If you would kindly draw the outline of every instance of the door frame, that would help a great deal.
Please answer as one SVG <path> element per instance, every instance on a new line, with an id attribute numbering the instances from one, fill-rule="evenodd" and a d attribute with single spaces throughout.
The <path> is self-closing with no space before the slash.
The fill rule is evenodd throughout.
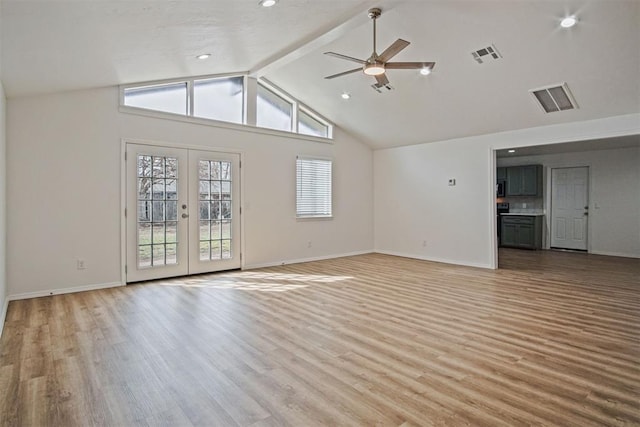
<path id="1" fill-rule="evenodd" d="M 127 144 L 146 145 L 153 147 L 205 151 L 235 154 L 239 155 L 240 166 L 239 175 L 240 181 L 239 185 L 240 191 L 239 203 L 240 211 L 239 225 L 241 230 L 239 242 L 240 258 L 240 269 L 244 270 L 246 265 L 244 216 L 242 211 L 244 192 L 244 174 L 242 166 L 244 154 L 243 150 L 232 149 L 228 147 L 223 147 L 203 145 L 186 144 L 131 138 L 121 138 L 120 151 L 120 227 L 120 280 L 123 285 L 127 285 L 127 274 L 126 270 L 127 262 L 127 242 L 126 235 L 127 219 L 125 215 L 125 210 L 127 206 L 127 184 L 126 179 L 127 165 L 125 160 Z"/>
<path id="2" fill-rule="evenodd" d="M 552 173 L 553 169 L 587 168 L 587 180 L 588 186 L 587 193 L 589 210 L 588 208 L 589 217 L 587 219 L 587 244 L 586 253 L 591 253 L 592 233 L 592 220 L 591 216 L 593 215 L 592 200 L 592 166 L 588 163 L 574 163 L 570 164 L 558 163 L 553 163 L 545 165 L 547 169 L 546 174 L 546 186 L 547 193 L 545 197 L 544 203 L 546 207 L 545 223 L 545 239 L 543 248 L 548 250 L 551 249 L 552 217 L 552 203 L 553 177 Z"/>

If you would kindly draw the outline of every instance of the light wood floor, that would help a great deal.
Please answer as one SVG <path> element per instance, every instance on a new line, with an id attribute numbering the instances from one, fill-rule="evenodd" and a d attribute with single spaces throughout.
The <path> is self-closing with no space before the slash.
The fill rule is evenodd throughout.
<path id="1" fill-rule="evenodd" d="M 311 263 L 147 283 L 127 287 L 11 302 L 0 347 L 0 426 L 170 425 L 175 426 L 455 425 L 492 426 L 543 425 L 547 426 L 640 425 L 640 260 L 540 251 L 500 250 L 501 269 L 496 271 L 453 266 L 375 254 Z"/>

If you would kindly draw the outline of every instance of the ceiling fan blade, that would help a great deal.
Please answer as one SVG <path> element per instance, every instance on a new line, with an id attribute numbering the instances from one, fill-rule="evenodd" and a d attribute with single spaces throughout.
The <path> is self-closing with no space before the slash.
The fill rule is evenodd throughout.
<path id="1" fill-rule="evenodd" d="M 376 75 L 375 77 L 379 86 L 384 86 L 390 83 L 389 82 L 389 81 L 386 75 L 386 74 L 382 73 L 384 74 Z"/>
<path id="2" fill-rule="evenodd" d="M 325 77 L 325 79 L 331 79 L 339 77 L 353 73 L 360 71 L 362 71 L 362 69 L 363 68 L 359 67 L 358 68 L 350 70 L 332 75 Z"/>
<path id="3" fill-rule="evenodd" d="M 379 55 L 378 60 L 382 62 L 386 62 L 396 55 L 411 43 L 402 39 L 398 39 L 383 52 L 383 53 Z"/>
<path id="4" fill-rule="evenodd" d="M 333 52 L 326 52 L 323 54 L 335 57 L 341 59 L 348 60 L 354 62 L 361 63 L 359 64 L 364 64 L 366 61 L 356 58 L 340 54 Z"/>
<path id="5" fill-rule="evenodd" d="M 432 68 L 435 66 L 435 62 L 390 62 L 385 64 L 385 69 L 413 69 Z"/>

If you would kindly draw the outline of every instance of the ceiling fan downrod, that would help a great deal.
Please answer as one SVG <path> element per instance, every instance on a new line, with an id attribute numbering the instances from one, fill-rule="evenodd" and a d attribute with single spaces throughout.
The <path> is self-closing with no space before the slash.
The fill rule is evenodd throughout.
<path id="1" fill-rule="evenodd" d="M 378 55 L 377 52 L 377 45 L 376 38 L 377 40 L 376 33 L 377 35 L 376 26 L 376 22 L 377 18 L 381 15 L 381 9 L 379 8 L 373 8 L 369 9 L 368 14 L 369 18 L 373 20 L 373 52 L 372 59 L 376 59 Z"/>

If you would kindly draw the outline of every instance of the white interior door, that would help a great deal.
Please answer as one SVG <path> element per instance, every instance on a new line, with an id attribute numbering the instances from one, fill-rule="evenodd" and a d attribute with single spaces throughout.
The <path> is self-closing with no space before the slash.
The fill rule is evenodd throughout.
<path id="1" fill-rule="evenodd" d="M 588 167 L 576 167 L 574 168 L 562 168 L 552 169 L 551 231 L 551 247 L 568 249 L 587 250 L 588 210 Z"/>
<path id="2" fill-rule="evenodd" d="M 126 229 L 126 281 L 132 282 L 237 268 L 240 268 L 239 173 L 239 155 L 133 144 L 126 144 L 126 200 L 127 206 Z"/>

